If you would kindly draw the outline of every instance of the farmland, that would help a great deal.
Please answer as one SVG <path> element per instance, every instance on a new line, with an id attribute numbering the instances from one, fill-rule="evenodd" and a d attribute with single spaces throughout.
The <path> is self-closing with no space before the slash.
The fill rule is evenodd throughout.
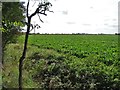
<path id="1" fill-rule="evenodd" d="M 29 38 L 27 53 L 26 58 L 24 62 L 23 75 L 24 80 L 23 84 L 25 88 L 79 88 L 87 90 L 95 89 L 102 89 L 100 90 L 107 89 L 119 89 L 120 87 L 120 57 L 118 57 L 119 50 L 118 49 L 118 35 L 30 35 Z M 23 35 L 18 38 L 17 42 L 11 43 L 7 45 L 4 55 L 4 62 L 3 81 L 3 85 L 6 87 L 18 87 L 18 81 L 17 83 L 18 73 L 18 61 L 21 55 L 23 47 L 24 40 L 24 36 Z"/>

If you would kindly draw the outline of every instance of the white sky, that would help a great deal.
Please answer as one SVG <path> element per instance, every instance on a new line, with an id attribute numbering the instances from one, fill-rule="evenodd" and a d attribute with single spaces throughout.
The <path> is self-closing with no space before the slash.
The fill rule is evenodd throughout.
<path id="1" fill-rule="evenodd" d="M 42 27 L 39 29 L 35 29 L 35 32 L 38 33 L 38 32 L 41 33 L 108 33 L 110 34 L 118 32 L 118 1 L 120 1 L 120 0 L 49 0 L 53 5 L 51 9 L 54 13 L 47 12 L 48 16 L 43 16 L 42 14 L 41 18 L 44 22 L 45 23 L 40 23 L 38 16 L 35 16 L 32 20 L 33 25 L 34 23 L 38 24 L 37 23 Z M 30 12 L 34 11 L 37 5 L 36 3 L 35 6 L 31 8 L 30 8 Z M 31 5 L 30 7 L 35 3 L 33 2 L 31 2 L 30 5 Z M 33 31 L 30 32 L 34 32 L 34 29 Z M 33 1 L 35 0 L 31 0 Z"/>

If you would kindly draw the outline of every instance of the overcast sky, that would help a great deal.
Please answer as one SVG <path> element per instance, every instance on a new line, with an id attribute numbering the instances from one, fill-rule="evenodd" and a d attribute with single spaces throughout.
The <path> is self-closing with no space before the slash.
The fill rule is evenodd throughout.
<path id="1" fill-rule="evenodd" d="M 39 29 L 35 29 L 35 32 L 38 33 L 74 33 L 108 33 L 110 34 L 119 32 L 118 31 L 118 1 L 120 1 L 120 0 L 49 0 L 53 5 L 51 9 L 55 13 L 49 13 L 51 12 L 46 13 L 49 15 L 47 17 L 42 15 L 41 17 L 44 22 L 45 23 L 40 23 L 38 16 L 37 16 L 32 19 L 32 23 L 34 24 L 34 23 L 38 24 L 37 23 L 42 27 Z M 34 4 L 34 2 L 31 2 L 30 5 L 30 13 L 34 11 L 37 5 L 37 2 Z M 34 29 L 33 31 L 30 32 L 34 32 Z M 32 7 L 33 5 L 34 5 L 34 7 Z M 31 0 L 33 1 L 35 0 Z"/>

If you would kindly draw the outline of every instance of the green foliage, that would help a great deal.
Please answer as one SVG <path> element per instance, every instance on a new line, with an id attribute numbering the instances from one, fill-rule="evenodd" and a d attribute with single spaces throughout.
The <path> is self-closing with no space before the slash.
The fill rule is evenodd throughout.
<path id="1" fill-rule="evenodd" d="M 20 55 L 22 52 L 22 47 L 23 49 L 22 45 L 16 44 L 15 43 L 13 44 L 7 45 L 7 48 L 4 53 L 4 57 L 3 58 L 5 62 L 4 65 L 4 70 L 2 72 L 2 76 L 3 74 L 2 79 L 2 83 L 3 87 L 8 88 L 18 88 L 18 72 L 19 74 L 18 69 L 18 67 L 19 61 L 18 61 L 20 57 Z M 36 88 L 37 86 L 37 84 L 33 82 L 33 80 L 30 74 L 28 74 L 30 73 L 25 70 L 27 69 L 23 69 L 23 82 L 24 88 Z"/>
<path id="2" fill-rule="evenodd" d="M 3 44 L 2 42 L 3 49 L 7 43 L 9 43 L 14 37 L 14 43 L 16 40 L 15 41 L 16 37 L 15 35 L 21 30 L 21 26 L 22 28 L 25 24 L 22 22 L 20 22 L 25 20 L 25 16 L 23 15 L 25 8 L 24 10 L 23 3 L 17 2 L 3 2 L 2 5 L 2 26 L 4 26 L 0 29 L 4 32 L 2 33 L 3 35 L 2 34 Z"/>
<path id="3" fill-rule="evenodd" d="M 19 22 L 23 20 L 24 20 L 25 17 L 23 15 L 25 8 L 23 7 L 23 3 L 17 2 L 3 2 L 2 5 L 2 17 L 4 18 L 2 18 L 4 22 L 10 23 L 11 22 L 15 22 L 15 21 Z"/>
<path id="4" fill-rule="evenodd" d="M 119 51 L 118 50 L 118 36 L 116 35 L 30 35 L 27 53 L 27 56 L 24 63 L 24 81 L 25 79 L 24 87 L 26 86 L 27 88 L 31 87 L 48 88 L 65 88 L 63 89 L 69 88 L 67 89 L 72 88 L 84 90 L 109 90 L 111 89 L 116 90 L 120 88 L 120 63 L 118 55 Z M 17 59 L 21 51 L 21 44 L 22 46 L 24 36 L 20 36 L 18 40 L 20 42 L 17 44 L 10 44 L 7 50 L 6 51 L 5 60 L 7 63 L 6 62 L 6 66 L 11 64 L 15 67 L 18 63 Z M 12 80 L 12 76 L 7 76 L 7 72 L 14 73 L 14 69 L 10 69 L 7 66 L 4 72 L 3 84 L 9 87 L 12 85 L 10 82 L 4 83 L 8 80 L 9 81 L 13 81 L 13 79 L 15 83 L 14 77 Z M 13 54 L 9 52 L 11 52 L 11 51 L 16 53 Z M 15 75 L 14 75 L 15 78 L 17 76 Z"/>
<path id="5" fill-rule="evenodd" d="M 7 31 L 2 27 L 1 26 L 0 31 L 5 32 Z"/>

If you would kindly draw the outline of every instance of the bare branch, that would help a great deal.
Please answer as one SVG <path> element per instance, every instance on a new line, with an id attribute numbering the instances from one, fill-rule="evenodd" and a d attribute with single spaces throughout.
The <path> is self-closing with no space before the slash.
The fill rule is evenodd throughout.
<path id="1" fill-rule="evenodd" d="M 39 18 L 39 20 L 43 23 L 44 23 L 42 19 L 40 18 L 39 14 L 37 14 Z"/>
<path id="2" fill-rule="evenodd" d="M 53 4 L 50 3 L 48 2 L 46 3 L 42 4 L 44 3 L 39 3 L 39 5 L 35 12 L 31 15 L 29 16 L 31 17 L 35 16 L 37 13 L 42 14 L 46 16 L 48 15 L 44 12 L 47 11 L 49 11 L 48 6 Z M 43 10 L 42 11 L 42 9 L 43 9 Z"/>
<path id="3" fill-rule="evenodd" d="M 30 24 L 30 25 L 32 28 L 33 29 L 34 29 L 33 24 Z"/>
<path id="4" fill-rule="evenodd" d="M 36 0 L 32 6 L 33 8 L 34 6 L 36 2 Z"/>
<path id="5" fill-rule="evenodd" d="M 55 13 L 53 11 L 47 10 L 50 12 Z"/>
<path id="6" fill-rule="evenodd" d="M 37 12 L 46 16 L 48 15 L 44 12 L 45 13 L 39 12 Z"/>
<path id="7" fill-rule="evenodd" d="M 30 0 L 28 0 L 27 7 L 27 17 L 29 17 L 28 13 L 30 12 L 28 12 L 29 8 L 29 4 Z"/>
<path id="8" fill-rule="evenodd" d="M 31 31 L 36 28 L 38 29 L 41 28 L 40 25 L 36 24 L 36 25 L 31 24 L 32 29 L 29 31 Z"/>

